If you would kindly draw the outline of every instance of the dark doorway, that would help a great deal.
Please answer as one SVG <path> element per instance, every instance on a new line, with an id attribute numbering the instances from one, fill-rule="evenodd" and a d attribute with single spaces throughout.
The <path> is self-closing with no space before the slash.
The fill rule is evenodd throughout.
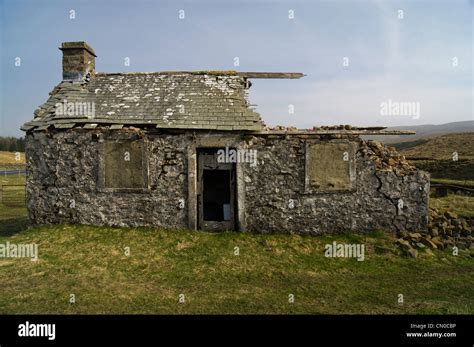
<path id="1" fill-rule="evenodd" d="M 235 222 L 235 163 L 222 163 L 217 161 L 219 148 L 207 148 L 205 149 L 198 149 L 198 197 L 199 229 L 215 231 L 234 230 Z"/>
<path id="2" fill-rule="evenodd" d="M 231 198 L 230 183 L 230 178 L 231 170 L 203 170 L 203 212 L 204 214 L 203 219 L 206 221 L 230 221 L 230 202 Z"/>

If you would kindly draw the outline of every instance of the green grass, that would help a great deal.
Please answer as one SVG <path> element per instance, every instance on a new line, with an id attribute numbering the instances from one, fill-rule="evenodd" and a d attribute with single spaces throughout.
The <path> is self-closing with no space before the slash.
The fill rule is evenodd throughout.
<path id="1" fill-rule="evenodd" d="M 27 212 L 26 211 L 26 207 L 22 206 L 5 206 L 4 204 L 0 204 L 0 221 L 11 219 L 16 219 L 20 217 L 25 217 Z M 1 224 L 0 226 L 0 230 L 2 228 Z"/>
<path id="2" fill-rule="evenodd" d="M 464 186 L 470 188 L 474 188 L 474 180 L 462 180 L 456 179 L 438 178 L 431 178 L 431 183 L 449 184 L 454 185 Z"/>
<path id="3" fill-rule="evenodd" d="M 39 260 L 35 262 L 28 259 L 0 259 L 0 313 L 212 313 L 317 313 L 324 314 L 347 313 L 393 313 L 406 314 L 411 313 L 474 314 L 474 260 L 467 251 L 461 251 L 460 256 L 453 256 L 447 251 L 436 251 L 433 257 L 423 253 L 418 259 L 403 258 L 394 253 L 393 240 L 386 234 L 313 237 L 305 237 L 294 235 L 255 235 L 247 233 L 212 233 L 177 230 L 166 231 L 148 228 L 119 228 L 59 225 L 29 228 L 19 227 L 13 232 L 1 232 L 0 243 L 37 243 L 39 247 Z M 351 243 L 360 242 L 366 244 L 366 259 L 360 262 L 355 259 L 329 258 L 324 257 L 324 244 L 334 241 Z M 403 294 L 405 301 L 403 305 L 397 303 L 398 294 Z M 76 295 L 76 304 L 69 304 L 70 293 Z M 295 294 L 295 303 L 288 303 L 288 294 Z M 185 295 L 185 303 L 178 303 L 180 293 Z M 130 256 L 125 256 L 124 247 L 130 247 Z M 234 255 L 235 246 L 240 248 L 240 255 Z"/>
<path id="4" fill-rule="evenodd" d="M 63 225 L 28 227 L 25 208 L 0 205 L 0 245 L 8 242 L 17 244 L 34 243 L 39 244 L 39 260 L 0 258 L 0 314 L 19 313 L 67 313 L 119 313 L 263 313 L 378 314 L 474 314 L 474 252 L 462 250 L 458 256 L 454 256 L 448 251 L 435 251 L 433 256 L 421 251 L 418 259 L 405 258 L 398 255 L 391 236 L 387 234 L 306 237 L 295 235 L 255 235 L 247 233 L 213 233 L 145 228 L 118 228 Z M 324 244 L 335 241 L 349 243 L 363 243 L 366 247 L 366 259 L 360 263 L 356 259 L 324 258 Z M 473 198 L 451 195 L 446 198 L 430 199 L 432 205 L 464 215 L 473 210 Z M 23 184 L 24 176 L 7 176 L 5 184 Z M 404 294 L 404 305 L 397 304 L 398 294 Z M 295 303 L 288 303 L 288 294 L 295 294 Z M 70 294 L 75 294 L 76 304 L 69 303 Z M 180 293 L 185 295 L 185 303 L 178 303 Z M 130 247 L 130 256 L 125 255 L 124 247 Z M 240 255 L 234 255 L 234 247 L 239 247 Z"/>
<path id="5" fill-rule="evenodd" d="M 5 176 L 0 174 L 0 186 L 3 185 L 14 185 L 25 184 L 25 175 L 5 175 Z"/>
<path id="6" fill-rule="evenodd" d="M 430 207 L 434 207 L 442 212 L 449 211 L 453 212 L 464 218 L 474 218 L 474 197 L 457 195 L 455 194 L 450 194 L 446 197 L 437 198 L 431 197 L 430 200 Z"/>
<path id="7" fill-rule="evenodd" d="M 4 221 L 0 225 L 0 231 L 5 227 L 6 220 L 11 220 L 9 224 L 15 224 L 17 218 L 22 218 L 26 216 L 26 206 L 7 206 L 0 202 L 0 221 Z M 0 186 L 7 185 L 18 185 L 25 184 L 25 175 L 13 175 L 1 176 L 0 174 Z"/>

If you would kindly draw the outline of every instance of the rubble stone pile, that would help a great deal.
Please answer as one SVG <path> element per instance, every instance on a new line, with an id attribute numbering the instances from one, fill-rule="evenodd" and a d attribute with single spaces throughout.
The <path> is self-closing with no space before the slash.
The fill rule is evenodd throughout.
<path id="1" fill-rule="evenodd" d="M 386 146 L 377 141 L 361 141 L 360 146 L 360 151 L 374 161 L 378 170 L 388 171 L 392 171 L 398 175 L 402 175 L 415 172 L 417 169 L 406 160 L 404 156 L 397 152 L 397 151 L 394 147 Z"/>
<path id="2" fill-rule="evenodd" d="M 280 125 L 278 125 L 274 127 L 270 127 L 268 126 L 264 127 L 263 131 L 290 131 L 295 132 L 299 131 L 299 129 L 295 127 L 288 127 Z"/>
<path id="3" fill-rule="evenodd" d="M 348 124 L 344 125 L 322 126 L 314 126 L 310 129 L 297 129 L 299 128 L 293 126 L 287 127 L 288 126 L 277 125 L 273 127 L 267 126 L 262 130 L 267 131 L 287 131 L 291 132 L 293 131 L 310 133 L 314 131 L 330 131 L 355 130 L 359 129 Z"/>
<path id="4" fill-rule="evenodd" d="M 413 257 L 417 257 L 419 249 L 444 249 L 450 247 L 456 247 L 459 249 L 474 248 L 474 223 L 458 216 L 455 213 L 447 211 L 443 213 L 434 208 L 430 208 L 428 229 L 427 233 L 414 232 L 416 233 L 399 232 L 399 238 L 395 241 L 405 255 Z"/>

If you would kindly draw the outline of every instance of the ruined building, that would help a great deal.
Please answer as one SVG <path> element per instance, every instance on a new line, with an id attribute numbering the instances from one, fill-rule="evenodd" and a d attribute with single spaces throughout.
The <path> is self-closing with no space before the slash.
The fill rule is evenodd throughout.
<path id="1" fill-rule="evenodd" d="M 95 51 L 84 42 L 66 42 L 60 48 L 63 53 L 63 80 L 53 89 L 48 100 L 35 111 L 34 119 L 22 126 L 26 136 L 28 213 L 32 223 L 71 223 L 126 226 L 148 226 L 213 230 L 245 230 L 264 233 L 279 232 L 309 234 L 406 230 L 411 231 L 427 229 L 429 175 L 412 167 L 394 151 L 375 142 L 363 142 L 359 135 L 394 133 L 380 128 L 325 127 L 303 130 L 279 127 L 266 128 L 259 114 L 249 107 L 246 94 L 253 78 L 299 78 L 304 76 L 298 73 L 267 73 L 224 71 L 184 71 L 141 73 L 105 73 L 95 72 Z"/>

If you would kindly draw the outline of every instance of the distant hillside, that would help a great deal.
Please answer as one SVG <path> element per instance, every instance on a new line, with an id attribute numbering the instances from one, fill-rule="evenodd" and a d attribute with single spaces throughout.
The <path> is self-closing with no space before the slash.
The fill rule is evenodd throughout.
<path id="1" fill-rule="evenodd" d="M 401 153 L 407 157 L 425 157 L 440 160 L 451 160 L 453 152 L 457 152 L 459 159 L 465 159 L 474 160 L 474 132 L 464 133 L 450 134 L 412 141 L 407 141 L 389 145 L 396 147 Z"/>
<path id="2" fill-rule="evenodd" d="M 450 134 L 411 141 L 407 141 L 391 144 L 390 145 L 395 147 L 404 155 L 408 158 L 410 162 L 420 169 L 426 171 L 430 172 L 432 178 L 441 179 L 446 179 L 458 181 L 470 182 L 474 182 L 474 132 L 464 133 Z M 436 160 L 410 160 L 410 158 L 428 158 Z M 458 156 L 458 161 L 453 160 L 453 152 L 457 152 Z"/>
<path id="3" fill-rule="evenodd" d="M 412 130 L 416 131 L 416 135 L 381 136 L 367 136 L 363 139 L 371 139 L 386 143 L 394 143 L 406 141 L 413 141 L 446 134 L 459 133 L 474 132 L 474 121 L 462 121 L 460 122 L 455 122 L 437 125 L 425 124 L 427 125 L 407 126 L 389 127 L 388 130 Z"/>

